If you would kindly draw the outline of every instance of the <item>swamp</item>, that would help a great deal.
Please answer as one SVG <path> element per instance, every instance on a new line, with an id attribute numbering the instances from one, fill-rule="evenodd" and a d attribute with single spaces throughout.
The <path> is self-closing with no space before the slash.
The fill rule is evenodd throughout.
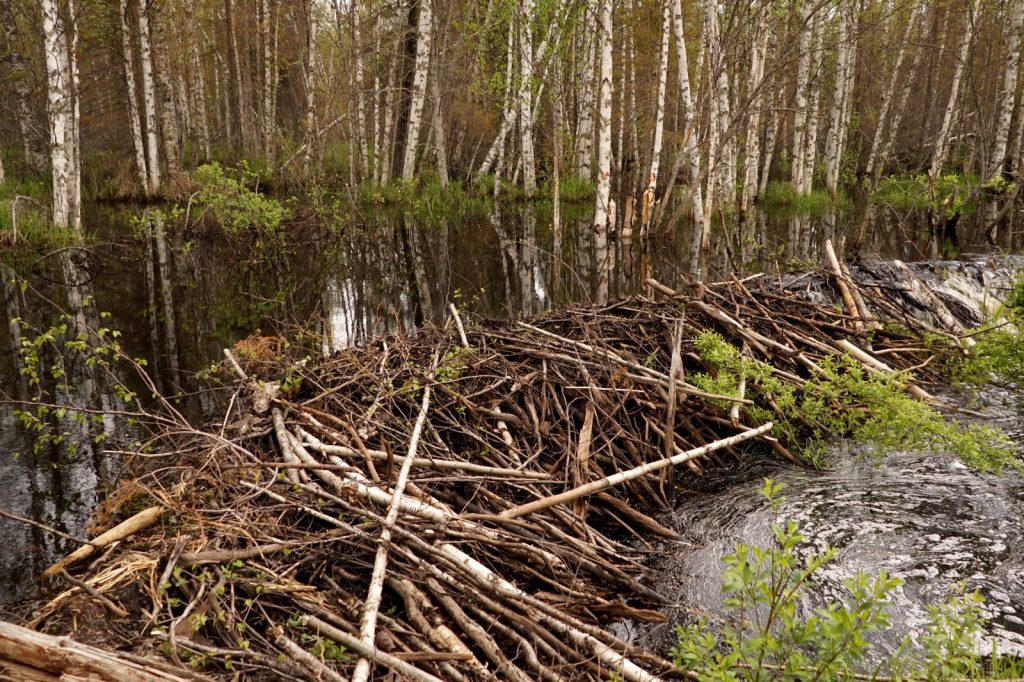
<path id="1" fill-rule="evenodd" d="M 0 680 L 455 680 L 947 681 L 1024 679 L 1024 253 L 1024 98 L 1020 81 L 1024 1 L 843 0 L 712 3 L 689 0 L 352 1 L 0 0 L 0 294 Z"/>

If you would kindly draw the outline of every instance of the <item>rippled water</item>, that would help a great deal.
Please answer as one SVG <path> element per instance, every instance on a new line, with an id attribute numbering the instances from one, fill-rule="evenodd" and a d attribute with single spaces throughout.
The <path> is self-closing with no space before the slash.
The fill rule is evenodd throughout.
<path id="1" fill-rule="evenodd" d="M 721 560 L 739 543 L 768 546 L 773 518 L 759 493 L 765 476 L 784 485 L 779 521 L 794 520 L 807 540 L 801 552 L 821 551 L 827 544 L 839 550 L 837 559 L 825 567 L 808 589 L 807 609 L 844 596 L 843 580 L 860 570 L 873 574 L 883 570 L 906 581 L 893 595 L 890 611 L 894 627 L 879 640 L 882 650 L 892 651 L 906 634 L 914 641 L 927 621 L 927 605 L 945 600 L 960 583 L 969 591 L 978 589 L 986 599 L 985 615 L 989 622 L 980 649 L 1024 656 L 1024 478 L 1015 474 L 996 475 L 974 472 L 947 453 L 878 453 L 844 444 L 834 449 L 835 465 L 826 472 L 815 472 L 764 461 L 747 463 L 741 470 L 710 476 L 683 495 L 670 523 L 684 536 L 679 544 L 669 545 L 656 567 L 656 588 L 671 601 L 669 623 L 684 622 L 698 615 L 722 615 Z M 1016 396 L 986 391 L 988 421 L 1007 430 L 1019 444 L 1021 431 Z M 672 644 L 672 625 L 633 634 L 664 648 Z"/>

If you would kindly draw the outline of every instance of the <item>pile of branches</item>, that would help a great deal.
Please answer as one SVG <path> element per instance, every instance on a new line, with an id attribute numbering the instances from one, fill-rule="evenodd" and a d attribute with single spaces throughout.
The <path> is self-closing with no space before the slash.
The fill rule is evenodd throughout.
<path id="1" fill-rule="evenodd" d="M 306 679 L 517 680 L 622 679 L 641 682 L 687 676 L 664 658 L 613 635 L 606 626 L 619 619 L 662 621 L 661 596 L 644 584 L 644 560 L 659 542 L 677 535 L 655 518 L 672 504 L 673 470 L 726 466 L 759 450 L 797 461 L 794 445 L 772 435 L 772 421 L 751 422 L 748 406 L 772 410 L 771 400 L 744 394 L 718 395 L 694 386 L 687 378 L 714 370 L 694 346 L 694 337 L 711 329 L 784 381 L 802 387 L 829 357 L 842 353 L 875 374 L 919 368 L 907 390 L 928 401 L 929 355 L 960 352 L 963 330 L 960 319 L 920 282 L 900 285 L 850 273 L 835 261 L 833 271 L 787 284 L 768 276 L 670 288 L 650 279 L 650 294 L 599 308 L 576 308 L 526 322 L 482 322 L 466 327 L 453 307 L 449 325 L 372 341 L 304 364 L 249 346 L 225 353 L 238 387 L 223 421 L 204 430 L 170 428 L 152 447 L 175 455 L 171 463 L 136 480 L 155 523 L 109 550 L 76 577 L 59 567 L 77 585 L 53 600 L 31 624 L 56 629 L 67 624 L 76 599 L 102 605 L 123 636 L 120 648 L 159 649 L 175 663 L 221 677 Z M 923 331 L 943 334 L 951 343 L 928 350 L 920 343 Z"/>

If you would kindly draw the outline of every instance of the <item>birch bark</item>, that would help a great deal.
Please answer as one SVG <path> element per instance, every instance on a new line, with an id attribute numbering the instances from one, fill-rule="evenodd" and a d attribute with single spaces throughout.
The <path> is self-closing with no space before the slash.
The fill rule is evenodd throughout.
<path id="1" fill-rule="evenodd" d="M 593 147 L 595 84 L 594 74 L 599 51 L 598 24 L 598 3 L 602 0 L 588 0 L 584 9 L 584 20 L 582 38 L 584 43 L 585 57 L 578 87 L 579 95 L 578 108 L 579 106 L 576 134 L 576 146 L 574 163 L 576 175 L 588 179 L 592 177 L 593 165 Z"/>
<path id="2" fill-rule="evenodd" d="M 765 7 L 759 7 L 756 14 L 755 27 L 756 36 L 753 48 L 748 85 L 748 96 L 750 100 L 750 114 L 748 115 L 742 174 L 742 192 L 740 198 L 740 214 L 745 215 L 757 193 L 758 173 L 760 165 L 761 145 L 761 118 L 766 98 L 764 84 L 764 68 L 767 51 L 769 33 L 767 23 L 768 14 Z"/>
<path id="3" fill-rule="evenodd" d="M 962 78 L 968 59 L 978 5 L 978 0 L 972 0 L 968 9 L 966 25 L 960 34 L 961 38 L 957 56 L 957 61 L 941 127 L 934 145 L 929 171 L 930 177 L 936 177 L 940 175 L 947 158 L 949 146 L 949 137 L 956 108 Z"/>
<path id="4" fill-rule="evenodd" d="M 916 8 L 912 7 L 911 14 L 906 23 L 896 60 L 885 91 L 882 97 L 875 133 L 873 137 L 868 159 L 865 170 L 867 177 L 874 179 L 876 166 L 881 142 L 884 138 L 892 102 L 898 82 L 900 71 L 905 60 L 916 19 Z M 893 14 L 893 21 L 897 21 L 899 14 Z"/>
<path id="5" fill-rule="evenodd" d="M 317 53 L 316 46 L 316 21 L 314 17 L 315 7 L 313 0 L 308 0 L 304 3 L 306 12 L 306 34 L 307 42 L 305 51 L 304 78 L 305 100 L 305 147 L 303 157 L 303 171 L 309 172 L 314 155 L 314 151 L 316 140 L 316 116 L 314 86 Z"/>
<path id="6" fill-rule="evenodd" d="M 533 0 L 520 0 L 519 20 L 520 24 L 519 39 L 520 66 L 519 117 L 521 155 L 523 166 L 524 192 L 527 198 L 532 198 L 536 191 L 536 176 L 533 131 L 532 103 L 533 95 L 533 37 L 532 26 L 534 11 Z"/>
<path id="7" fill-rule="evenodd" d="M 807 127 L 807 93 L 811 63 L 811 32 L 803 12 L 796 18 L 801 24 L 794 108 L 793 138 L 791 152 L 791 182 L 798 193 L 804 184 L 804 160 L 805 138 Z"/>
<path id="8" fill-rule="evenodd" d="M 662 26 L 655 125 L 650 169 L 643 195 L 642 206 L 642 230 L 645 235 L 649 228 L 655 200 L 663 140 L 663 136 L 669 55 L 669 44 L 672 22 L 671 0 L 662 0 Z"/>
<path id="9" fill-rule="evenodd" d="M 144 118 L 146 137 L 146 150 L 147 190 L 152 197 L 161 191 L 161 178 L 157 129 L 156 94 L 149 25 L 147 13 L 143 8 L 141 0 L 136 0 L 138 22 L 144 108 Z"/>
<path id="10" fill-rule="evenodd" d="M 1014 0 L 1012 8 L 1011 28 L 1008 37 L 1008 51 L 1006 55 L 1002 89 L 1000 95 L 999 111 L 994 139 L 994 144 L 989 162 L 988 178 L 998 177 L 1003 173 L 1007 158 L 1010 127 L 1016 95 L 1018 74 L 1020 62 L 1021 30 L 1024 19 L 1024 0 Z"/>
<path id="11" fill-rule="evenodd" d="M 691 89 L 688 67 L 688 61 L 682 14 L 682 0 L 675 0 L 672 5 L 674 30 L 678 60 L 678 76 L 680 96 L 684 107 L 683 132 L 685 136 L 684 151 L 688 159 L 691 182 L 690 195 L 692 199 L 692 210 L 694 222 L 703 226 L 704 220 L 703 200 L 700 177 L 700 152 L 698 146 L 694 104 Z"/>
<path id="12" fill-rule="evenodd" d="M 148 189 L 148 182 L 145 152 L 136 88 L 134 58 L 131 41 L 130 27 L 128 21 L 128 0 L 120 0 L 119 5 L 122 56 L 124 68 L 128 109 L 129 128 L 132 140 L 136 169 L 144 192 Z"/>
<path id="13" fill-rule="evenodd" d="M 191 86 L 190 90 L 191 106 L 194 113 L 193 119 L 194 131 L 203 154 L 203 159 L 209 159 L 211 155 L 209 126 L 207 113 L 205 79 L 205 75 L 197 44 L 194 40 L 190 46 L 191 78 Z"/>
<path id="14" fill-rule="evenodd" d="M 406 135 L 402 168 L 402 179 L 411 180 L 414 174 L 419 137 L 426 94 L 426 88 L 429 69 L 433 28 L 432 9 L 432 0 L 419 0 L 415 64 L 408 125 Z"/>
<path id="15" fill-rule="evenodd" d="M 598 153 L 598 178 L 593 225 L 595 232 L 601 235 L 606 235 L 608 230 L 611 172 L 611 116 L 613 68 L 612 57 L 612 0 L 600 0 L 600 10 L 598 38 L 600 59 L 598 117 L 596 135 L 596 145 Z"/>
<path id="16" fill-rule="evenodd" d="M 839 28 L 835 80 L 828 135 L 826 140 L 825 163 L 826 187 L 833 200 L 837 192 L 840 169 L 849 119 L 850 101 L 852 97 L 854 69 L 856 58 L 856 12 L 854 3 L 848 1 L 840 4 Z"/>
<path id="17" fill-rule="evenodd" d="M 74 227 L 77 208 L 72 205 L 74 198 L 73 180 L 71 175 L 74 171 L 74 137 L 72 77 L 69 59 L 68 37 L 58 3 L 54 0 L 40 0 L 44 38 L 44 51 L 47 81 L 52 189 L 52 222 L 55 227 L 64 228 Z"/>
<path id="18" fill-rule="evenodd" d="M 823 12 L 819 10 L 816 14 L 814 21 L 814 44 L 810 58 L 811 64 L 811 74 L 808 85 L 809 91 L 809 107 L 806 120 L 804 155 L 801 165 L 801 182 L 798 186 L 798 193 L 802 195 L 809 195 L 812 189 L 817 157 L 817 144 L 819 128 L 819 119 L 823 65 L 822 51 L 824 30 L 823 19 Z"/>

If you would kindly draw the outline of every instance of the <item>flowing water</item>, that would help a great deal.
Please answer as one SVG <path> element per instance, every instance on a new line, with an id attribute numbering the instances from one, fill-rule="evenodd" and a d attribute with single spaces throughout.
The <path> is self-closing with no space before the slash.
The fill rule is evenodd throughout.
<path id="1" fill-rule="evenodd" d="M 134 234 L 131 221 L 141 208 L 95 206 L 85 218 L 98 243 L 85 249 L 19 253 L 14 270 L 0 268 L 4 309 L 0 333 L 0 388 L 9 399 L 0 404 L 0 510 L 37 520 L 79 537 L 87 536 L 90 516 L 118 475 L 118 458 L 110 453 L 136 437 L 129 425 L 112 416 L 121 406 L 110 378 L 79 361 L 64 367 L 73 388 L 58 398 L 69 407 L 91 409 L 106 416 L 86 427 L 65 416 L 51 416 L 58 431 L 68 433 L 65 442 L 38 451 L 15 415 L 35 390 L 22 375 L 16 348 L 60 321 L 58 307 L 78 322 L 120 330 L 128 354 L 145 358 L 160 389 L 185 391 L 180 407 L 198 418 L 216 411 L 216 400 L 207 392 L 196 392 L 195 373 L 221 357 L 221 349 L 249 335 L 282 336 L 300 326 L 319 330 L 325 350 L 359 342 L 374 334 L 412 329 L 424 322 L 445 323 L 449 302 L 480 316 L 524 316 L 572 303 L 600 303 L 641 291 L 646 276 L 672 283 L 689 268 L 689 239 L 685 228 L 652 242 L 649 249 L 627 239 L 596 240 L 589 226 L 589 210 L 566 210 L 564 234 L 556 241 L 544 207 L 518 206 L 475 219 L 419 221 L 389 212 L 353 219 L 332 231 L 296 229 L 294 237 L 273 248 L 198 234 L 170 237 L 164 259 L 155 244 Z M 1010 608 L 1024 607 L 1018 571 L 1000 577 L 1017 547 L 1014 527 L 1019 521 L 1019 487 L 967 473 L 936 460 L 920 465 L 895 460 L 879 469 L 852 462 L 819 479 L 784 468 L 777 476 L 805 477 L 790 487 L 789 504 L 827 528 L 828 517 L 846 524 L 842 535 L 870 538 L 867 528 L 888 528 L 897 521 L 846 522 L 864 516 L 852 502 L 839 507 L 834 490 L 845 489 L 844 501 L 866 497 L 884 478 L 898 492 L 901 476 L 933 480 L 936 494 L 944 489 L 959 508 L 923 496 L 885 502 L 895 520 L 920 507 L 922 523 L 889 532 L 843 560 L 878 563 L 886 553 L 920 571 L 989 581 L 994 604 L 999 584 Z M 821 241 L 841 236 L 853 219 L 842 216 L 768 216 L 758 213 L 729 248 L 719 239 L 712 262 L 750 272 L 799 267 L 799 262 L 821 262 Z M 25 524 L 0 517 L 0 613 L 13 611 L 36 591 L 35 575 L 73 544 Z M 920 215 L 880 214 L 865 249 L 910 261 L 934 257 L 938 249 L 920 230 Z M 712 538 L 693 537 L 703 554 L 679 550 L 699 563 L 666 572 L 702 574 L 708 579 L 680 589 L 695 596 L 693 603 L 711 605 L 717 562 Z M 752 481 L 737 484 L 732 506 L 716 512 L 694 510 L 694 518 L 721 516 L 755 532 L 760 518 Z M 983 247 L 982 240 L 963 235 L 962 248 Z M 1010 633 L 1017 613 L 1007 611 L 1003 618 Z M 697 533 L 701 525 L 680 519 L 680 524 Z M 968 503 L 986 511 L 984 515 L 970 513 Z"/>

